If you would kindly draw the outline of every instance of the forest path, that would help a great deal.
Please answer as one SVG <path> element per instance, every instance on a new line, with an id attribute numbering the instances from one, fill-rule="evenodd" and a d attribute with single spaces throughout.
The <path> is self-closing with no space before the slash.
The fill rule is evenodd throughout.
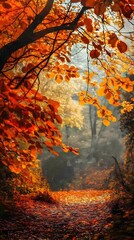
<path id="1" fill-rule="evenodd" d="M 31 200 L 26 196 L 22 196 L 21 201 L 19 204 L 20 210 L 16 215 L 15 213 L 7 218 L 0 221 L 0 229 L 1 231 L 0 240 L 61 240 L 59 239 L 68 240 L 99 240 L 108 239 L 112 240 L 116 239 L 121 240 L 119 239 L 127 240 L 132 239 L 132 236 L 120 237 L 110 237 L 110 235 L 107 236 L 107 232 L 110 232 L 114 225 L 113 218 L 111 212 L 111 201 L 110 196 L 111 192 L 109 191 L 81 190 L 83 191 L 61 191 L 53 193 L 53 194 L 57 199 L 59 203 L 57 204 L 47 204 L 43 202 L 35 201 Z"/>

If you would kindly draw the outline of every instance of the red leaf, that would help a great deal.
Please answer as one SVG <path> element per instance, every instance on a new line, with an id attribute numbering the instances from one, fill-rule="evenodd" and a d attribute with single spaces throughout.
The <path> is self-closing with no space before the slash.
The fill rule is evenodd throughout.
<path id="1" fill-rule="evenodd" d="M 118 39 L 115 33 L 111 33 L 113 34 L 110 34 L 109 38 L 108 43 L 109 44 L 113 47 L 115 47 L 115 45 L 118 40 Z"/>
<path id="2" fill-rule="evenodd" d="M 33 68 L 34 66 L 34 64 L 30 63 L 27 65 L 27 70 L 29 70 Z"/>
<path id="3" fill-rule="evenodd" d="M 37 141 L 36 143 L 36 147 L 39 148 L 43 149 L 42 148 L 42 147 L 40 143 L 40 142 Z"/>
<path id="4" fill-rule="evenodd" d="M 59 102 L 49 99 L 49 101 L 48 99 L 50 109 L 52 109 L 52 111 L 57 112 L 57 108 L 60 106 Z"/>
<path id="5" fill-rule="evenodd" d="M 11 7 L 12 6 L 8 3 L 3 3 L 2 6 L 7 9 L 10 9 Z"/>
<path id="6" fill-rule="evenodd" d="M 28 149 L 31 150 L 36 150 L 36 149 L 35 145 L 31 144 L 33 145 L 30 145 Z"/>
<path id="7" fill-rule="evenodd" d="M 83 0 L 81 1 L 82 5 L 83 5 L 87 7 L 93 8 L 95 6 L 96 2 L 95 0 Z"/>
<path id="8" fill-rule="evenodd" d="M 97 3 L 94 8 L 94 11 L 97 16 L 102 15 L 105 13 L 106 9 L 106 7 L 104 3 Z"/>
<path id="9" fill-rule="evenodd" d="M 93 41 L 92 43 L 94 47 L 95 48 L 96 48 L 101 51 L 102 49 L 101 45 L 97 44 L 96 45 Z"/>
<path id="10" fill-rule="evenodd" d="M 81 37 L 82 41 L 86 44 L 89 44 L 89 39 L 87 37 L 83 36 Z"/>
<path id="11" fill-rule="evenodd" d="M 24 66 L 22 69 L 22 72 L 25 73 L 27 72 L 27 67 Z"/>
<path id="12" fill-rule="evenodd" d="M 120 6 L 122 13 L 126 18 L 130 19 L 133 12 L 133 10 L 130 5 L 125 3 L 125 5 L 121 0 L 120 2 Z"/>
<path id="13" fill-rule="evenodd" d="M 117 43 L 117 47 L 121 53 L 123 53 L 127 51 L 127 47 L 126 43 L 122 42 L 124 41 L 120 41 Z"/>
<path id="14" fill-rule="evenodd" d="M 90 55 L 91 58 L 98 58 L 100 56 L 100 52 L 97 50 L 91 50 Z"/>
<path id="15" fill-rule="evenodd" d="M 90 18 L 86 18 L 84 21 L 84 23 L 86 26 L 87 31 L 92 32 L 93 31 L 92 20 Z"/>

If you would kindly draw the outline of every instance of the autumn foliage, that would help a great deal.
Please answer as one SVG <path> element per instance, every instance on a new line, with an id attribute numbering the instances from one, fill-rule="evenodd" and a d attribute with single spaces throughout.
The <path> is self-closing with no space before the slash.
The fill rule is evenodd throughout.
<path id="1" fill-rule="evenodd" d="M 131 58 L 131 44 L 127 43 L 126 39 L 133 40 L 131 33 L 124 34 L 120 29 L 124 28 L 125 21 L 129 21 L 130 26 L 132 20 L 134 7 L 133 0 L 124 0 L 120 1 L 114 0 L 99 1 L 93 0 L 72 0 L 67 3 L 63 0 L 52 1 L 42 0 L 37 1 L 33 0 L 10 1 L 2 0 L 0 3 L 0 29 L 1 33 L 0 40 L 1 47 L 0 52 L 0 86 L 1 90 L 0 95 L 0 130 L 1 138 L 0 142 L 1 156 L 1 162 L 17 175 L 24 171 L 24 175 L 28 174 L 31 168 L 38 166 L 37 158 L 37 152 L 41 152 L 44 145 L 50 152 L 57 155 L 55 147 L 60 146 L 66 152 L 71 151 L 78 155 L 78 150 L 65 145 L 62 141 L 62 137 L 57 126 L 63 122 L 58 112 L 59 104 L 58 102 L 44 96 L 39 91 L 40 79 L 40 75 L 43 70 L 44 78 L 51 79 L 59 84 L 63 81 L 69 82 L 70 79 L 79 77 L 79 69 L 71 64 L 71 53 L 73 45 L 80 44 L 87 49 L 88 62 L 97 65 L 99 71 L 103 69 L 104 75 L 102 81 L 98 83 L 94 80 L 89 78 L 90 68 L 82 79 L 90 86 L 94 86 L 96 90 L 96 95 L 92 96 L 88 91 L 84 90 L 79 94 L 80 104 L 93 104 L 97 109 L 98 117 L 102 118 L 104 125 L 108 126 L 111 121 L 117 121 L 112 112 L 102 105 L 100 98 L 105 96 L 110 104 L 117 106 L 121 106 L 121 92 L 124 90 L 129 92 L 133 90 L 133 83 L 130 79 L 123 76 L 122 73 L 129 72 L 131 75 L 133 71 L 133 62 Z M 123 108 L 127 108 L 124 101 Z M 115 19 L 113 26 L 113 19 Z"/>

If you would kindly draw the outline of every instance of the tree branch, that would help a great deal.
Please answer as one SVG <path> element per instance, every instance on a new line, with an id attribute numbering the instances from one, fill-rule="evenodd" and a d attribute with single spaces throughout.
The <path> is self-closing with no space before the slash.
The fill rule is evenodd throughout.
<path id="1" fill-rule="evenodd" d="M 32 23 L 31 23 L 25 31 L 21 34 L 19 38 L 23 38 L 23 36 L 26 37 L 24 36 L 30 33 L 33 33 L 37 26 L 41 23 L 42 23 L 42 22 L 47 15 L 48 15 L 52 8 L 54 1 L 55 0 L 48 0 L 45 6 L 41 12 L 37 15 L 36 16 Z"/>
<path id="2" fill-rule="evenodd" d="M 88 9 L 87 7 L 82 7 L 81 11 L 78 14 L 75 19 L 71 22 L 57 26 L 45 29 L 37 32 L 33 32 L 34 29 L 40 24 L 50 11 L 54 1 L 51 1 L 51 4 L 49 3 L 50 1 L 48 0 L 48 1 L 45 7 L 41 12 L 40 14 L 36 16 L 34 20 L 29 26 L 15 41 L 11 42 L 0 49 L 0 57 L 1 61 L 0 70 L 1 72 L 3 68 L 11 54 L 29 44 L 32 43 L 50 33 L 51 33 L 63 30 L 71 30 L 71 31 L 75 29 L 75 27 L 77 24 L 82 15 L 83 15 L 84 11 Z"/>
<path id="3" fill-rule="evenodd" d="M 53 53 L 54 53 L 59 49 L 67 42 L 70 37 L 72 33 L 73 32 L 70 32 L 66 40 L 60 44 L 61 45 L 56 48 L 57 49 L 52 48 L 52 50 L 49 55 L 50 56 L 48 56 L 44 59 L 39 62 L 38 64 L 28 71 L 20 81 L 15 88 L 16 89 L 18 89 L 20 86 L 31 72 L 37 68 L 43 63 L 46 61 L 47 61 L 45 64 L 45 66 L 43 68 L 47 66 L 49 60 Z"/>

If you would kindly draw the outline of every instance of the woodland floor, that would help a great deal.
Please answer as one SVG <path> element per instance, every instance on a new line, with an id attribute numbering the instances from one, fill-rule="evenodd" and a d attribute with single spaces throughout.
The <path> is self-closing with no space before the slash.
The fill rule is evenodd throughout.
<path id="1" fill-rule="evenodd" d="M 110 194 L 112 193 L 109 191 L 81 190 L 83 191 L 70 191 L 66 192 L 62 191 L 53 193 L 56 197 L 58 201 L 58 204 L 47 204 L 43 202 L 35 201 L 26 196 L 22 196 L 20 201 L 16 209 L 13 213 L 8 212 L 0 215 L 0 240 L 61 240 L 59 239 L 68 240 L 103 240 L 107 239 L 112 240 L 128 240 L 133 239 L 134 225 L 134 211 L 131 209 L 123 211 L 116 211 L 111 213 L 111 208 L 112 204 Z"/>

